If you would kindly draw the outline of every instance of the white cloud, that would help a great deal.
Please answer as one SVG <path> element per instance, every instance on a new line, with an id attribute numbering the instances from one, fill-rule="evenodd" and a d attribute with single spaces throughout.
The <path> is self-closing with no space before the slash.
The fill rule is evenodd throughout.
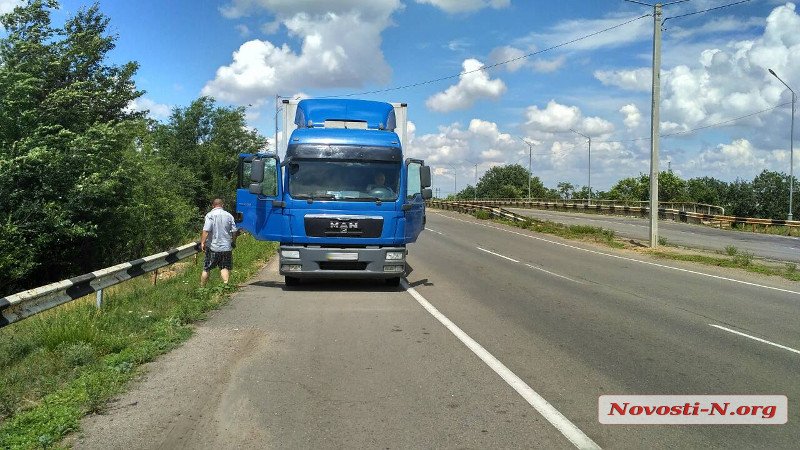
<path id="1" fill-rule="evenodd" d="M 447 112 L 460 109 L 466 109 L 470 107 L 478 100 L 483 98 L 496 99 L 506 92 L 506 87 L 501 79 L 490 79 L 488 73 L 484 70 L 480 70 L 483 65 L 480 61 L 473 59 L 468 59 L 463 62 L 463 72 L 470 72 L 460 75 L 458 84 L 451 86 L 444 91 L 427 98 L 426 105 L 429 109 L 440 112 Z"/>
<path id="2" fill-rule="evenodd" d="M 566 132 L 573 128 L 578 124 L 581 117 L 580 109 L 576 106 L 568 106 L 557 103 L 555 100 L 551 100 L 543 110 L 535 105 L 528 107 L 526 113 L 526 123 L 527 129 L 536 132 Z"/>
<path id="3" fill-rule="evenodd" d="M 451 14 L 458 13 L 463 13 L 476 11 L 487 7 L 497 9 L 508 7 L 510 4 L 510 0 L 416 0 L 417 3 L 424 4 L 429 4 L 439 8 L 446 12 Z"/>
<path id="4" fill-rule="evenodd" d="M 750 179 L 754 177 L 764 169 L 787 172 L 786 168 L 789 150 L 771 150 L 756 148 L 748 139 L 738 138 L 727 144 L 720 144 L 715 147 L 706 149 L 695 157 L 688 160 L 685 165 L 690 170 L 695 170 L 705 174 L 712 171 L 719 176 L 726 176 L 730 178 L 737 176 L 746 179 Z"/>
<path id="5" fill-rule="evenodd" d="M 513 73 L 523 67 L 528 67 L 537 72 L 544 73 L 550 73 L 556 71 L 562 67 L 566 61 L 566 57 L 563 55 L 550 59 L 535 59 L 523 58 L 527 53 L 519 48 L 508 46 L 501 46 L 493 49 L 489 55 L 489 64 L 495 64 L 511 60 L 515 60 L 499 67 Z"/>
<path id="6" fill-rule="evenodd" d="M 623 122 L 627 128 L 635 128 L 639 126 L 641 119 L 641 114 L 638 108 L 635 104 L 627 104 L 619 110 L 624 116 Z"/>
<path id="7" fill-rule="evenodd" d="M 10 12 L 17 6 L 22 5 L 23 1 L 21 0 L 0 0 L 0 14 L 5 14 Z"/>
<path id="8" fill-rule="evenodd" d="M 594 75 L 603 85 L 619 87 L 623 89 L 637 91 L 650 91 L 652 87 L 652 70 L 649 68 L 640 68 L 631 70 L 611 70 L 607 71 L 599 70 L 595 71 Z"/>
<path id="9" fill-rule="evenodd" d="M 148 115 L 154 119 L 163 120 L 167 119 L 170 116 L 172 108 L 170 105 L 158 103 L 146 97 L 140 97 L 131 101 L 126 108 L 127 111 L 140 112 L 148 111 Z"/>
<path id="10" fill-rule="evenodd" d="M 243 37 L 248 37 L 251 33 L 251 32 L 248 26 L 244 24 L 238 24 L 234 27 L 238 33 Z"/>
<path id="11" fill-rule="evenodd" d="M 494 64 L 515 59 L 515 61 L 503 65 L 504 68 L 510 72 L 515 72 L 526 65 L 526 59 L 517 59 L 525 55 L 525 52 L 517 48 L 509 46 L 503 46 L 501 47 L 497 47 L 492 50 L 488 56 L 490 64 Z"/>
<path id="12" fill-rule="evenodd" d="M 531 62 L 531 65 L 534 70 L 541 73 L 549 73 L 554 72 L 561 68 L 564 64 L 566 60 L 565 56 L 562 55 L 555 58 L 549 60 L 545 59 L 537 59 Z"/>
<path id="13" fill-rule="evenodd" d="M 367 21 L 385 15 L 387 10 L 392 12 L 400 6 L 398 0 L 372 0 L 368 1 L 358 0 L 339 0 L 335 1 L 325 0 L 232 0 L 228 5 L 218 8 L 224 17 L 233 19 L 252 15 L 264 11 L 270 12 L 284 18 L 306 13 L 313 11 L 321 15 L 329 13 L 339 15 L 357 11 L 363 15 Z"/>
<path id="14" fill-rule="evenodd" d="M 217 69 L 215 78 L 204 85 L 202 94 L 236 104 L 261 104 L 276 92 L 288 92 L 311 88 L 357 87 L 369 82 L 383 83 L 389 79 L 391 72 L 381 50 L 381 32 L 391 24 L 390 15 L 401 6 L 398 0 L 380 0 L 365 2 L 350 0 L 331 2 L 315 0 L 298 1 L 282 0 L 236 0 L 220 10 L 226 17 L 235 18 L 253 14 L 263 9 L 276 15 L 276 22 L 266 27 L 275 31 L 277 22 L 286 27 L 289 35 L 302 41 L 299 51 L 295 51 L 286 44 L 276 44 L 267 40 L 256 39 L 245 42 L 233 53 L 232 62 Z"/>
<path id="15" fill-rule="evenodd" d="M 693 66 L 682 64 L 663 71 L 661 114 L 664 121 L 677 124 L 679 128 L 688 129 L 724 121 L 734 117 L 743 116 L 790 100 L 790 95 L 783 85 L 766 71 L 771 67 L 791 86 L 800 86 L 800 25 L 800 19 L 792 3 L 774 8 L 767 19 L 763 35 L 753 39 L 732 42 L 720 48 L 710 48 L 702 52 Z M 734 123 L 738 127 L 758 128 L 758 133 L 751 133 L 760 147 L 776 146 L 775 136 L 780 134 L 779 130 L 788 128 L 788 107 L 783 111 L 779 110 Z"/>
<path id="16" fill-rule="evenodd" d="M 525 38 L 521 39 L 520 42 L 527 43 L 541 44 L 541 47 L 548 47 L 566 42 L 571 41 L 595 31 L 599 31 L 619 24 L 631 19 L 634 15 L 628 13 L 624 15 L 615 15 L 600 19 L 576 19 L 563 21 L 551 27 L 544 33 L 532 33 Z M 616 47 L 643 40 L 652 36 L 652 22 L 644 18 L 628 24 L 571 44 L 566 49 L 591 50 L 606 47 Z"/>

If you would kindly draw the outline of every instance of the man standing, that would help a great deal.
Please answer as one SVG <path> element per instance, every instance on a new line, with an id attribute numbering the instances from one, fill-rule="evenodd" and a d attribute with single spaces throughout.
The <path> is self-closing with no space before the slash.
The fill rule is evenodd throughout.
<path id="1" fill-rule="evenodd" d="M 205 253 L 204 266 L 200 282 L 201 287 L 205 286 L 208 280 L 210 270 L 216 267 L 220 268 L 223 282 L 227 285 L 229 280 L 230 270 L 232 270 L 232 249 L 235 245 L 237 230 L 233 216 L 223 209 L 223 200 L 217 197 L 212 203 L 213 209 L 206 214 L 201 239 L 201 248 Z"/>

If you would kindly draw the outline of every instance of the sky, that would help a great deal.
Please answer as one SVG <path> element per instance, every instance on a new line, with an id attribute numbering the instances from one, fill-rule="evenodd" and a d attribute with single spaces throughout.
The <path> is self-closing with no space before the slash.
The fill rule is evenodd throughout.
<path id="1" fill-rule="evenodd" d="M 111 57 L 114 62 L 139 61 L 137 85 L 147 93 L 130 106 L 165 121 L 173 107 L 185 106 L 201 95 L 211 95 L 224 105 L 246 106 L 248 125 L 271 137 L 275 134 L 275 96 L 308 97 L 335 96 L 407 103 L 411 124 L 407 156 L 421 158 L 434 168 L 434 186 L 444 195 L 464 188 L 492 166 L 513 163 L 526 165 L 532 152 L 532 172 L 551 188 L 563 180 L 579 187 L 589 183 L 588 136 L 591 140 L 591 189 L 607 190 L 619 179 L 649 172 L 653 25 L 652 8 L 620 0 L 338 0 L 175 0 L 99 1 L 119 39 Z M 692 13 L 735 3 L 739 0 L 688 0 L 664 7 L 660 115 L 660 166 L 686 178 L 708 176 L 728 181 L 740 178 L 749 180 L 765 169 L 789 173 L 791 93 L 766 70 L 771 67 L 796 92 L 800 92 L 800 12 L 793 3 L 771 0 L 754 0 L 697 14 Z M 63 0 L 53 19 L 57 23 L 91 2 Z M 1 14 L 21 0 L 0 0 Z"/>

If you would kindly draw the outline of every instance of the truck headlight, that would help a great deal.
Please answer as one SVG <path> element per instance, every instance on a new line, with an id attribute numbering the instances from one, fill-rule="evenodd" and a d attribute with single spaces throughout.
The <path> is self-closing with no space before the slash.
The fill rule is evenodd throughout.
<path id="1" fill-rule="evenodd" d="M 386 261 L 389 261 L 387 260 L 399 261 L 404 259 L 404 252 L 400 251 L 390 251 L 386 252 Z"/>
<path id="2" fill-rule="evenodd" d="M 397 265 L 394 265 L 390 266 L 384 266 L 384 272 L 397 273 L 401 273 L 405 271 L 405 266 Z"/>
<path id="3" fill-rule="evenodd" d="M 282 250 L 280 255 L 284 258 L 291 259 L 298 259 L 300 258 L 300 254 L 299 250 Z"/>
<path id="4" fill-rule="evenodd" d="M 285 265 L 281 265 L 282 270 L 286 272 L 297 272 L 302 271 L 302 265 L 290 264 L 283 264 Z"/>

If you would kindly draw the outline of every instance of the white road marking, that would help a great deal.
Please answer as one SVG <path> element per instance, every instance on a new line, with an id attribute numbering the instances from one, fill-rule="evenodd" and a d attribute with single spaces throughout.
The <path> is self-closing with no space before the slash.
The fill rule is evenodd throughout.
<path id="1" fill-rule="evenodd" d="M 484 249 L 480 247 L 475 247 L 479 250 L 505 259 L 511 261 L 515 263 L 519 263 L 519 261 L 503 255 Z"/>
<path id="2" fill-rule="evenodd" d="M 524 265 L 532 269 L 538 270 L 557 277 L 581 284 L 584 284 L 581 282 L 564 276 L 544 269 L 530 264 L 524 263 Z M 488 250 L 480 247 L 475 246 L 478 250 L 497 256 L 516 263 L 520 263 L 520 261 L 514 259 Z"/>
<path id="3" fill-rule="evenodd" d="M 575 280 L 565 276 L 555 273 L 539 267 L 531 265 L 526 263 L 525 265 L 530 268 L 533 269 L 541 271 L 551 275 L 571 281 L 579 284 L 583 284 L 581 281 Z"/>
<path id="4" fill-rule="evenodd" d="M 444 233 L 431 229 L 427 227 L 426 226 L 425 230 L 430 231 L 437 234 L 442 235 L 444 235 Z"/>
<path id="5" fill-rule="evenodd" d="M 707 277 L 746 285 L 756 287 L 792 294 L 800 296 L 800 292 L 734 279 L 676 267 L 666 265 L 607 253 L 583 248 L 539 237 L 513 231 L 489 225 L 464 220 L 438 213 L 431 212 L 431 213 L 454 220 L 494 229 L 521 236 L 577 250 L 604 256 L 658 267 Z"/>
<path id="6" fill-rule="evenodd" d="M 576 447 L 580 449 L 600 449 L 600 447 L 547 401 L 483 347 L 440 312 L 429 302 L 403 279 L 401 284 L 411 296 L 424 308 L 450 331 L 465 345 L 504 380 L 547 420 L 556 428 Z"/>
<path id="7" fill-rule="evenodd" d="M 711 326 L 735 334 L 752 339 L 756 341 L 764 343 L 770 345 L 799 354 L 800 354 L 800 350 L 799 350 L 779 344 L 760 338 L 743 333 L 735 330 L 718 325 L 714 324 L 708 324 Z"/>

